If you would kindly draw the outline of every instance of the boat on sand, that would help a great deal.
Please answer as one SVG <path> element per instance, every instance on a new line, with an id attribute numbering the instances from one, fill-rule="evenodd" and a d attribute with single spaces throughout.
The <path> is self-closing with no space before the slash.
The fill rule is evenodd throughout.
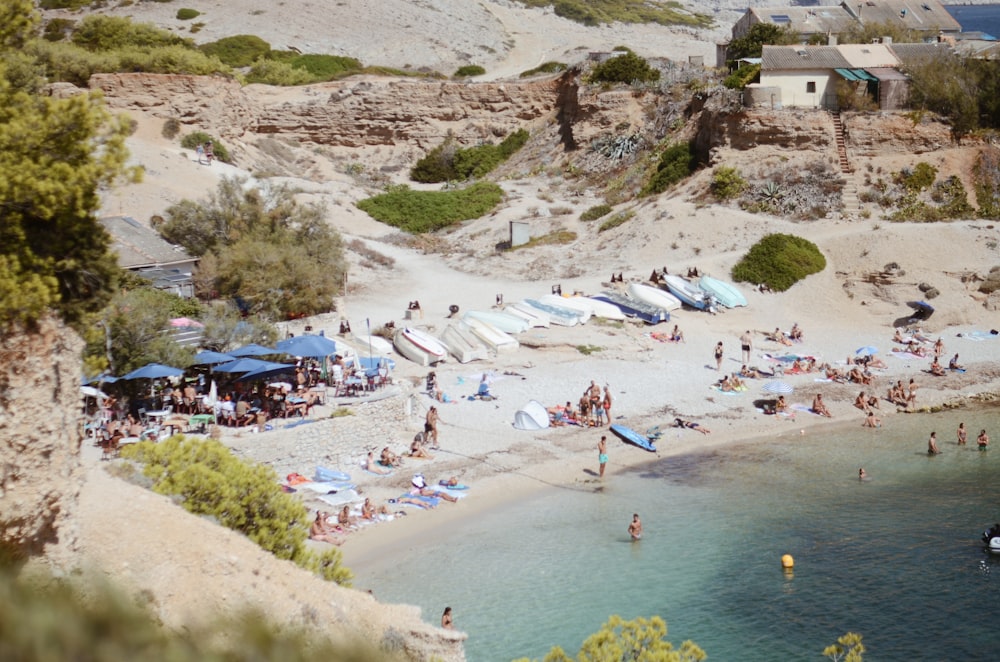
<path id="1" fill-rule="evenodd" d="M 508 305 L 504 310 L 506 313 L 520 317 L 528 321 L 531 327 L 537 327 L 548 328 L 551 324 L 549 315 L 543 311 L 526 306 L 522 309 L 512 305 Z"/>
<path id="2" fill-rule="evenodd" d="M 662 289 L 644 284 L 632 282 L 627 284 L 626 291 L 630 298 L 658 307 L 668 312 L 681 308 L 681 301 L 670 293 Z"/>
<path id="3" fill-rule="evenodd" d="M 506 333 L 520 333 L 525 331 L 530 328 L 530 324 L 522 318 L 505 312 L 494 311 L 470 310 L 464 314 L 463 319 L 475 318 L 488 323 Z"/>
<path id="4" fill-rule="evenodd" d="M 398 330 L 394 337 L 394 346 L 401 355 L 422 366 L 430 366 L 445 360 L 449 351 L 442 342 L 428 333 L 411 327 L 405 327 Z"/>
<path id="5" fill-rule="evenodd" d="M 466 363 L 471 361 L 488 359 L 490 355 L 487 348 L 464 322 L 460 321 L 446 327 L 441 335 L 441 341 L 452 355 L 461 363 Z"/>
<path id="6" fill-rule="evenodd" d="M 732 308 L 742 306 L 747 306 L 747 300 L 741 291 L 731 284 L 725 281 L 720 280 L 706 275 L 702 275 L 698 283 L 699 287 L 712 295 L 723 307 Z"/>
<path id="7" fill-rule="evenodd" d="M 535 311 L 540 311 L 548 316 L 551 323 L 562 326 L 573 326 L 579 323 L 579 316 L 575 313 L 564 308 L 558 308 L 544 304 L 537 300 L 531 299 L 527 299 L 511 304 L 516 308 L 520 310 Z"/>
<path id="8" fill-rule="evenodd" d="M 585 324 L 591 317 L 593 313 L 593 307 L 585 300 L 579 297 L 566 297 L 554 294 L 547 294 L 537 299 L 542 303 L 559 308 L 563 308 L 569 310 L 578 314 L 581 324 Z"/>
<path id="9" fill-rule="evenodd" d="M 594 297 L 597 301 L 604 302 L 617 307 L 625 316 L 640 319 L 649 324 L 656 324 L 670 320 L 670 313 L 660 308 L 627 297 L 617 291 L 605 291 Z"/>
<path id="10" fill-rule="evenodd" d="M 663 276 L 664 283 L 670 292 L 684 304 L 699 310 L 708 310 L 712 308 L 712 296 L 698 286 L 679 276 L 667 274 Z"/>
<path id="11" fill-rule="evenodd" d="M 472 332 L 478 338 L 489 348 L 498 353 L 516 350 L 520 346 L 518 341 L 514 337 L 499 329 L 489 323 L 482 320 L 472 317 L 464 319 L 464 323 L 468 325 Z"/>

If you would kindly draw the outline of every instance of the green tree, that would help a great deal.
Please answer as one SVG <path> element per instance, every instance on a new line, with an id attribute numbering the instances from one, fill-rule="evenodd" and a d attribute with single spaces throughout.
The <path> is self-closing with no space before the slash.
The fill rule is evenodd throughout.
<path id="1" fill-rule="evenodd" d="M 278 339 L 277 331 L 273 324 L 258 316 L 250 315 L 243 317 L 235 306 L 221 302 L 206 306 L 199 320 L 204 326 L 200 345 L 204 348 L 223 352 L 252 343 L 269 346 Z"/>
<path id="2" fill-rule="evenodd" d="M 726 51 L 726 57 L 728 61 L 734 61 L 743 58 L 752 58 L 761 57 L 763 45 L 790 45 L 798 43 L 798 35 L 787 27 L 782 27 L 769 23 L 756 23 L 750 29 L 746 35 L 732 40 L 729 44 Z"/>
<path id="3" fill-rule="evenodd" d="M 125 175 L 127 122 L 108 113 L 96 92 L 60 99 L 33 94 L 22 84 L 15 88 L 9 77 L 8 57 L 0 60 L 0 270 L 0 328 L 14 322 L 30 323 L 52 307 L 67 321 L 78 325 L 87 314 L 101 309 L 110 298 L 118 269 L 113 255 L 109 252 L 110 238 L 96 220 L 95 213 L 99 206 L 98 189 Z M 31 1 L 15 0 L 0 8 L 0 40 L 5 54 L 30 40 L 29 32 L 37 23 Z M 9 24 L 3 22 L 9 11 L 15 15 Z"/>
<path id="4" fill-rule="evenodd" d="M 191 42 L 172 33 L 148 23 L 133 23 L 130 18 L 96 14 L 92 14 L 85 17 L 74 31 L 72 38 L 73 43 L 92 51 L 107 51 L 131 46 L 146 49 L 175 45 L 192 46 Z"/>
<path id="5" fill-rule="evenodd" d="M 595 67 L 591 75 L 591 81 L 596 82 L 621 83 L 630 84 L 634 82 L 654 82 L 660 79 L 660 72 L 649 65 L 645 59 L 630 51 L 626 51 L 608 59 Z"/>
<path id="6" fill-rule="evenodd" d="M 710 190 L 719 200 L 728 200 L 737 197 L 745 191 L 748 185 L 746 181 L 742 176 L 738 169 L 727 166 L 719 166 L 714 170 Z"/>
<path id="7" fill-rule="evenodd" d="M 981 85 L 980 74 L 986 71 L 996 75 L 997 69 L 989 70 L 973 65 L 966 66 L 965 60 L 950 52 L 943 51 L 935 56 L 909 62 L 905 71 L 911 78 L 909 104 L 913 108 L 928 110 L 948 117 L 952 124 L 952 132 L 958 137 L 968 134 L 979 126 L 979 100 Z"/>
<path id="8" fill-rule="evenodd" d="M 184 508 L 190 512 L 215 518 L 221 525 L 239 532 L 278 558 L 290 560 L 342 585 L 350 585 L 351 572 L 341 565 L 339 549 L 329 549 L 319 555 L 305 546 L 309 523 L 306 509 L 301 501 L 282 491 L 273 469 L 265 465 L 250 463 L 236 457 L 220 442 L 209 439 L 188 439 L 179 435 L 159 443 L 143 442 L 123 451 L 123 455 L 144 464 L 143 473 L 153 481 L 153 490 L 161 494 L 178 496 Z"/>
<path id="9" fill-rule="evenodd" d="M 854 21 L 842 32 L 838 36 L 838 42 L 845 44 L 869 44 L 875 41 L 880 41 L 885 37 L 891 38 L 893 43 L 923 43 L 925 33 L 907 28 L 902 23 L 892 22 L 880 22 L 874 23 Z"/>
<path id="10" fill-rule="evenodd" d="M 346 268 L 341 237 L 326 221 L 322 206 L 297 202 L 293 189 L 283 186 L 258 188 L 245 186 L 245 179 L 224 178 L 205 202 L 184 200 L 167 208 L 165 221 L 156 228 L 167 240 L 181 245 L 194 255 L 204 256 L 203 269 L 211 273 L 210 277 L 198 275 L 198 289 L 203 294 L 208 292 L 241 301 L 245 311 L 274 318 L 331 311 L 334 297 L 339 293 Z"/>
<path id="11" fill-rule="evenodd" d="M 662 154 L 655 172 L 642 191 L 644 195 L 661 193 L 674 184 L 689 176 L 695 167 L 695 158 L 691 151 L 689 143 L 685 142 L 670 144 Z"/>
<path id="12" fill-rule="evenodd" d="M 677 649 L 665 638 L 667 634 L 667 623 L 656 615 L 648 619 L 641 617 L 628 621 L 614 614 L 599 630 L 585 640 L 576 658 L 580 662 L 621 662 L 626 660 L 636 662 L 696 662 L 706 659 L 706 653 L 692 641 L 686 641 Z M 574 659 L 567 655 L 560 647 L 556 646 L 544 657 L 544 662 L 570 662 Z M 525 658 L 515 662 L 529 662 Z"/>

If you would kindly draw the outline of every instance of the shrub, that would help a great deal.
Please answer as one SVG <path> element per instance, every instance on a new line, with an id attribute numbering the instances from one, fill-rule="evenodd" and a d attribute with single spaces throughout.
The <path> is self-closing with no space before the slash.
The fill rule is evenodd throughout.
<path id="1" fill-rule="evenodd" d="M 763 284 L 776 291 L 784 291 L 806 276 L 823 271 L 826 265 L 825 258 L 816 245 L 803 238 L 785 234 L 771 234 L 764 237 L 754 245 L 733 269 L 732 274 L 735 281 Z"/>
<path id="2" fill-rule="evenodd" d="M 555 15 L 590 26 L 617 22 L 626 23 L 653 23 L 663 25 L 686 25 L 710 27 L 713 22 L 710 16 L 703 14 L 693 14 L 684 9 L 679 2 L 650 2 L 646 0 L 522 0 L 523 4 L 539 7 L 552 7 Z"/>
<path id="3" fill-rule="evenodd" d="M 157 493 L 179 497 L 182 507 L 195 514 L 211 516 L 224 526 L 239 532 L 278 558 L 290 560 L 342 585 L 349 585 L 352 573 L 341 565 L 339 549 L 330 549 L 321 554 L 314 553 L 305 545 L 309 523 L 306 509 L 299 500 L 283 492 L 272 469 L 264 465 L 252 464 L 237 458 L 219 441 L 190 439 L 178 435 L 159 443 L 143 442 L 122 450 L 122 456 L 144 464 L 143 473 L 153 481 L 153 490 Z"/>
<path id="4" fill-rule="evenodd" d="M 644 195 L 661 193 L 669 187 L 690 175 L 694 168 L 695 162 L 688 143 L 676 143 L 671 145 L 663 152 L 655 173 L 642 191 Z"/>
<path id="5" fill-rule="evenodd" d="M 107 51 L 129 47 L 136 47 L 144 49 L 176 45 L 185 45 L 190 48 L 190 42 L 168 31 L 147 23 L 133 23 L 129 18 L 93 14 L 85 17 L 73 33 L 72 42 L 80 46 L 94 52 Z"/>
<path id="6" fill-rule="evenodd" d="M 177 11 L 176 18 L 179 20 L 190 20 L 196 18 L 202 14 L 198 10 L 187 8 L 182 8 Z"/>
<path id="7" fill-rule="evenodd" d="M 203 145 L 210 140 L 213 144 L 213 152 L 216 159 L 223 162 L 232 163 L 230 155 L 227 149 L 222 142 L 210 135 L 201 131 L 197 131 L 185 135 L 181 141 L 181 146 L 186 149 L 196 149 L 198 145 Z"/>
<path id="8" fill-rule="evenodd" d="M 280 86 L 291 86 L 302 85 L 315 82 L 314 77 L 306 70 L 293 67 L 289 62 L 268 59 L 264 58 L 255 62 L 247 73 L 245 77 L 247 83 L 256 83 Z"/>
<path id="9" fill-rule="evenodd" d="M 457 69 L 454 75 L 455 78 L 460 78 L 478 76 L 485 74 L 486 72 L 485 68 L 479 65 L 464 65 Z"/>
<path id="10" fill-rule="evenodd" d="M 543 73 L 554 73 L 564 71 L 568 68 L 565 63 L 554 61 L 548 61 L 532 69 L 527 70 L 521 73 L 519 77 L 524 78 Z"/>
<path id="11" fill-rule="evenodd" d="M 461 221 L 481 217 L 501 202 L 503 195 L 502 188 L 491 182 L 480 182 L 463 189 L 444 191 L 415 191 L 404 185 L 390 186 L 385 193 L 358 202 L 357 206 L 375 219 L 414 234 L 424 233 L 445 227 Z"/>
<path id="12" fill-rule="evenodd" d="M 437 183 L 447 181 L 462 181 L 472 178 L 482 178 L 519 150 L 527 141 L 530 135 L 525 129 L 519 129 L 508 136 L 498 145 L 485 144 L 469 148 L 458 148 L 451 136 L 415 164 L 410 173 L 410 177 L 415 181 L 426 183 Z"/>
<path id="13" fill-rule="evenodd" d="M 610 217 L 601 224 L 598 229 L 598 232 L 601 233 L 619 226 L 623 224 L 634 216 L 634 212 L 630 211 L 622 211 Z"/>
<path id="14" fill-rule="evenodd" d="M 575 232 L 561 229 L 546 234 L 531 238 L 528 242 L 511 248 L 515 250 L 545 245 L 560 245 L 569 244 L 577 240 L 578 236 Z"/>
<path id="15" fill-rule="evenodd" d="M 54 18 L 46 22 L 43 33 L 43 38 L 52 42 L 64 40 L 67 35 L 71 34 L 75 25 L 75 21 L 63 18 Z"/>
<path id="16" fill-rule="evenodd" d="M 733 89 L 742 89 L 755 80 L 759 74 L 761 65 L 755 64 L 738 68 L 723 79 L 722 83 L 725 87 Z"/>
<path id="17" fill-rule="evenodd" d="M 40 0 L 39 5 L 42 9 L 48 10 L 53 9 L 65 9 L 76 10 L 90 5 L 94 0 Z"/>
<path id="18" fill-rule="evenodd" d="M 171 140 L 175 138 L 179 133 L 181 129 L 181 123 L 175 118 L 170 118 L 165 121 L 161 132 L 164 138 Z"/>
<path id="19" fill-rule="evenodd" d="M 612 206 L 605 204 L 601 204 L 592 207 L 586 210 L 581 214 L 580 219 L 582 221 L 594 221 L 608 214 L 612 211 Z"/>
<path id="20" fill-rule="evenodd" d="M 721 166 L 715 169 L 710 187 L 711 192 L 720 200 L 728 200 L 737 197 L 745 191 L 748 185 L 737 169 L 726 166 Z"/>
<path id="21" fill-rule="evenodd" d="M 200 46 L 201 51 L 207 55 L 216 57 L 225 64 L 232 67 L 247 67 L 254 63 L 257 59 L 266 55 L 270 50 L 270 44 L 259 37 L 252 35 L 237 35 L 226 37 Z"/>
<path id="22" fill-rule="evenodd" d="M 645 59 L 631 52 L 624 52 L 623 54 L 615 56 L 596 66 L 591 75 L 591 81 L 596 82 L 620 83 L 645 82 L 653 82 L 659 80 L 660 72 L 650 66 Z"/>
<path id="23" fill-rule="evenodd" d="M 906 167 L 896 175 L 897 182 L 910 192 L 918 192 L 927 189 L 934 183 L 937 173 L 937 169 L 933 166 L 925 162 L 920 162 L 911 169 Z"/>
<path id="24" fill-rule="evenodd" d="M 293 68 L 305 70 L 312 76 L 314 81 L 327 81 L 361 69 L 361 62 L 354 58 L 321 54 L 297 55 L 288 62 Z"/>

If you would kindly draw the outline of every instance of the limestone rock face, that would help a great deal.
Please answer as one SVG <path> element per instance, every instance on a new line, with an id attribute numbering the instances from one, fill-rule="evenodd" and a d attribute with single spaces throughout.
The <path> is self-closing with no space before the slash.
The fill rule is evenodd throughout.
<path id="1" fill-rule="evenodd" d="M 848 148 L 852 154 L 867 156 L 883 156 L 888 153 L 909 154 L 920 154 L 954 146 L 950 127 L 940 121 L 922 120 L 915 122 L 907 115 L 888 113 L 851 113 L 843 116 Z"/>
<path id="2" fill-rule="evenodd" d="M 19 555 L 30 555 L 41 551 L 48 545 L 73 536 L 65 526 L 81 486 L 79 453 L 82 435 L 81 419 L 80 363 L 83 341 L 75 332 L 53 318 L 41 320 L 37 330 L 0 337 L 0 545 Z"/>

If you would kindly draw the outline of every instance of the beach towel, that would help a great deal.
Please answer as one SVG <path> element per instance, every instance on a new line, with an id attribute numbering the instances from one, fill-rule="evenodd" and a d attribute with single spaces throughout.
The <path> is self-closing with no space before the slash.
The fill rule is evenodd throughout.
<path id="1" fill-rule="evenodd" d="M 350 483 L 333 481 L 323 482 L 309 481 L 311 482 L 301 483 L 295 485 L 296 489 L 303 491 L 309 491 L 321 494 L 337 493 L 346 490 L 353 490 L 356 486 Z"/>
<path id="2" fill-rule="evenodd" d="M 807 412 L 816 415 L 815 412 L 812 411 L 811 406 L 799 403 L 791 404 L 790 408 L 796 411 Z"/>
<path id="3" fill-rule="evenodd" d="M 903 359 L 927 359 L 927 357 L 922 356 L 909 352 L 904 351 L 902 352 L 890 352 L 894 356 Z"/>
<path id="4" fill-rule="evenodd" d="M 719 392 L 725 395 L 739 395 L 743 392 L 747 390 L 746 387 L 741 388 L 734 391 L 724 391 L 718 386 L 712 386 L 711 388 L 718 392 Z"/>
<path id="5" fill-rule="evenodd" d="M 321 495 L 316 498 L 329 505 L 338 507 L 363 500 L 361 496 L 353 489 L 348 489 L 332 494 Z"/>
<path id="6" fill-rule="evenodd" d="M 405 498 L 415 500 L 422 502 L 427 505 L 420 505 L 410 502 L 403 502 L 396 500 L 397 505 L 421 508 L 427 509 L 435 507 L 440 504 L 441 499 L 437 497 L 415 496 L 408 494 L 404 494 L 399 498 Z"/>
<path id="7" fill-rule="evenodd" d="M 827 378 L 822 378 L 816 377 L 818 378 L 814 378 L 814 382 L 825 383 L 831 383 L 835 380 Z"/>

